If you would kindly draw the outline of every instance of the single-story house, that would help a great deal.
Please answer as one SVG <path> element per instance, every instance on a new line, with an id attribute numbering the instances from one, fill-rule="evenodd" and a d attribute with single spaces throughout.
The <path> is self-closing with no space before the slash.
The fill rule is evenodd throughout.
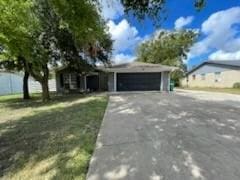
<path id="1" fill-rule="evenodd" d="M 210 60 L 212 61 L 206 61 L 192 69 L 188 72 L 185 78 L 181 80 L 181 85 L 187 87 L 208 87 L 227 88 L 232 88 L 235 82 L 240 82 L 240 60 L 231 60 L 219 61 L 221 60 L 216 61 Z"/>
<path id="2" fill-rule="evenodd" d="M 94 72 L 82 73 L 72 72 L 69 68 L 62 68 L 57 70 L 56 74 L 57 92 L 67 92 L 74 91 L 72 92 L 97 91 L 145 91 L 169 91 L 170 77 L 171 72 L 177 68 L 158 64 L 153 64 L 137 62 L 129 63 L 114 65 L 108 67 L 97 67 Z"/>

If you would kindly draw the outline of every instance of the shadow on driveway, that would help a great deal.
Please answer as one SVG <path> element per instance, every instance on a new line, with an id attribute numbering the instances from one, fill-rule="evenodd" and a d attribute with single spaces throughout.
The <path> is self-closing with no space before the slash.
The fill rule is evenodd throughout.
<path id="1" fill-rule="evenodd" d="M 171 94 L 155 93 L 145 93 L 143 94 L 132 94 L 111 96 L 99 135 L 94 155 L 92 158 L 88 174 L 88 180 L 108 180 L 123 179 L 146 180 L 190 180 L 195 179 L 224 180 L 228 179 L 235 180 L 240 180 L 240 112 L 238 107 L 234 106 L 235 103 L 239 103 L 231 100 L 217 101 L 213 101 L 202 100 L 193 96 L 186 96 L 176 93 Z"/>

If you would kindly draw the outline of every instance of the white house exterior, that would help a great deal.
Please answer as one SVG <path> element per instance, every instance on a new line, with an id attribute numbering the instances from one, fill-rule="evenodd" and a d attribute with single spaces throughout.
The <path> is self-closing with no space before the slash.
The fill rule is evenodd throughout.
<path id="1" fill-rule="evenodd" d="M 2 71 L 1 73 L 0 71 L 0 95 L 15 94 L 24 92 L 23 91 L 23 76 L 21 73 L 17 73 L 9 72 Z M 29 84 L 29 89 L 30 93 L 39 92 L 41 92 L 41 87 L 39 83 L 32 78 L 30 77 L 28 82 Z M 56 91 L 56 83 L 55 79 L 51 79 L 50 81 L 49 79 L 49 87 L 50 91 Z"/>

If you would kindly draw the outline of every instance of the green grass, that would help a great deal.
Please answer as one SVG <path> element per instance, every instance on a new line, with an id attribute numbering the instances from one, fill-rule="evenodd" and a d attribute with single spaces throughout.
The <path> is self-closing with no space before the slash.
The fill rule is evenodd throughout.
<path id="1" fill-rule="evenodd" d="M 104 95 L 90 95 L 86 96 L 80 95 L 72 95 L 60 97 L 55 96 L 49 103 L 42 103 L 39 95 L 34 95 L 33 100 L 24 101 L 20 99 L 21 95 L 15 95 L 11 96 L 1 96 L 0 101 L 0 179 L 10 179 L 14 180 L 21 179 L 54 179 L 58 180 L 79 179 L 85 179 L 90 158 L 94 150 L 96 139 L 106 106 L 108 98 Z"/>
<path id="2" fill-rule="evenodd" d="M 185 87 L 181 89 L 192 90 L 206 91 L 213 92 L 218 92 L 225 93 L 236 94 L 240 94 L 240 89 L 230 88 L 210 88 L 206 87 L 202 88 L 204 87 L 200 87 L 188 88 Z"/>

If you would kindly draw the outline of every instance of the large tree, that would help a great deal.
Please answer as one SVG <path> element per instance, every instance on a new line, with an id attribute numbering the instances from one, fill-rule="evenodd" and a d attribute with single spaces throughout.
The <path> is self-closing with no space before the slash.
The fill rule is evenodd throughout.
<path id="1" fill-rule="evenodd" d="M 4 47 L 6 52 L 9 52 L 15 61 L 24 61 L 26 66 L 24 69 L 41 84 L 43 101 L 46 101 L 50 99 L 48 85 L 49 67 L 52 67 L 60 62 L 63 64 L 71 65 L 78 69 L 88 65 L 88 67 L 94 65 L 97 61 L 108 62 L 109 53 L 111 49 L 112 42 L 109 35 L 105 32 L 105 24 L 100 16 L 96 6 L 92 1 L 78 0 L 67 1 L 57 0 L 40 0 L 36 1 L 32 0 L 20 1 L 0 0 L 1 10 L 2 14 L 0 20 L 1 24 L 0 35 L 0 42 Z M 79 54 L 85 54 L 83 56 Z"/>
<path id="2" fill-rule="evenodd" d="M 137 59 L 138 61 L 150 63 L 167 65 L 179 67 L 179 69 L 177 72 L 173 73 L 173 77 L 177 82 L 179 79 L 183 74 L 182 74 L 186 69 L 184 65 L 183 60 L 187 58 L 187 53 L 189 52 L 190 48 L 196 40 L 198 33 L 194 30 L 183 30 L 177 31 L 161 30 L 156 33 L 155 33 L 153 37 L 148 40 L 147 40 L 140 44 L 137 50 Z"/>
<path id="3" fill-rule="evenodd" d="M 48 67 L 48 63 L 51 59 L 52 53 L 51 54 L 52 43 L 48 44 L 54 39 L 47 39 L 48 34 L 44 32 L 44 28 L 41 20 L 36 12 L 36 2 L 31 0 L 21 1 L 1 0 L 1 10 L 2 14 L 0 19 L 1 25 L 2 25 L 0 29 L 1 36 L 0 42 L 4 48 L 4 53 L 11 57 L 8 61 L 12 61 L 11 64 L 22 64 L 22 68 L 27 76 L 24 76 L 24 88 L 26 88 L 26 82 L 30 73 L 41 85 L 43 94 L 42 92 L 43 101 L 49 100 L 48 83 L 48 78 L 49 72 Z"/>
<path id="4" fill-rule="evenodd" d="M 28 90 L 28 85 L 29 71 L 28 71 L 26 58 L 30 56 L 32 40 L 32 35 L 34 31 L 38 28 L 38 24 L 36 19 L 31 12 L 31 8 L 33 4 L 31 1 L 18 1 L 4 0 L 0 0 L 0 10 L 1 14 L 0 19 L 0 37 L 1 53 L 1 57 L 0 61 L 1 67 L 10 70 L 24 71 L 23 86 L 23 98 L 28 99 L 30 98 Z"/>
<path id="5" fill-rule="evenodd" d="M 36 13 L 40 23 L 41 28 L 42 28 L 40 36 L 38 40 L 42 49 L 36 53 L 40 59 L 35 58 L 35 62 L 42 72 L 43 73 L 36 73 L 41 76 L 40 79 L 43 89 L 43 94 L 48 100 L 48 87 L 47 80 L 49 72 L 48 71 L 48 64 L 55 65 L 60 61 L 63 64 L 69 65 L 77 70 L 81 70 L 86 67 L 88 68 L 94 65 L 98 60 L 104 63 L 108 63 L 109 59 L 108 55 L 111 50 L 111 45 L 112 45 L 110 37 L 105 30 L 105 23 L 101 18 L 97 9 L 96 5 L 88 1 L 82 0 L 63 1 L 61 0 L 38 0 L 36 3 Z M 37 75 L 33 75 L 37 80 Z M 43 64 L 39 64 L 40 61 Z"/>

